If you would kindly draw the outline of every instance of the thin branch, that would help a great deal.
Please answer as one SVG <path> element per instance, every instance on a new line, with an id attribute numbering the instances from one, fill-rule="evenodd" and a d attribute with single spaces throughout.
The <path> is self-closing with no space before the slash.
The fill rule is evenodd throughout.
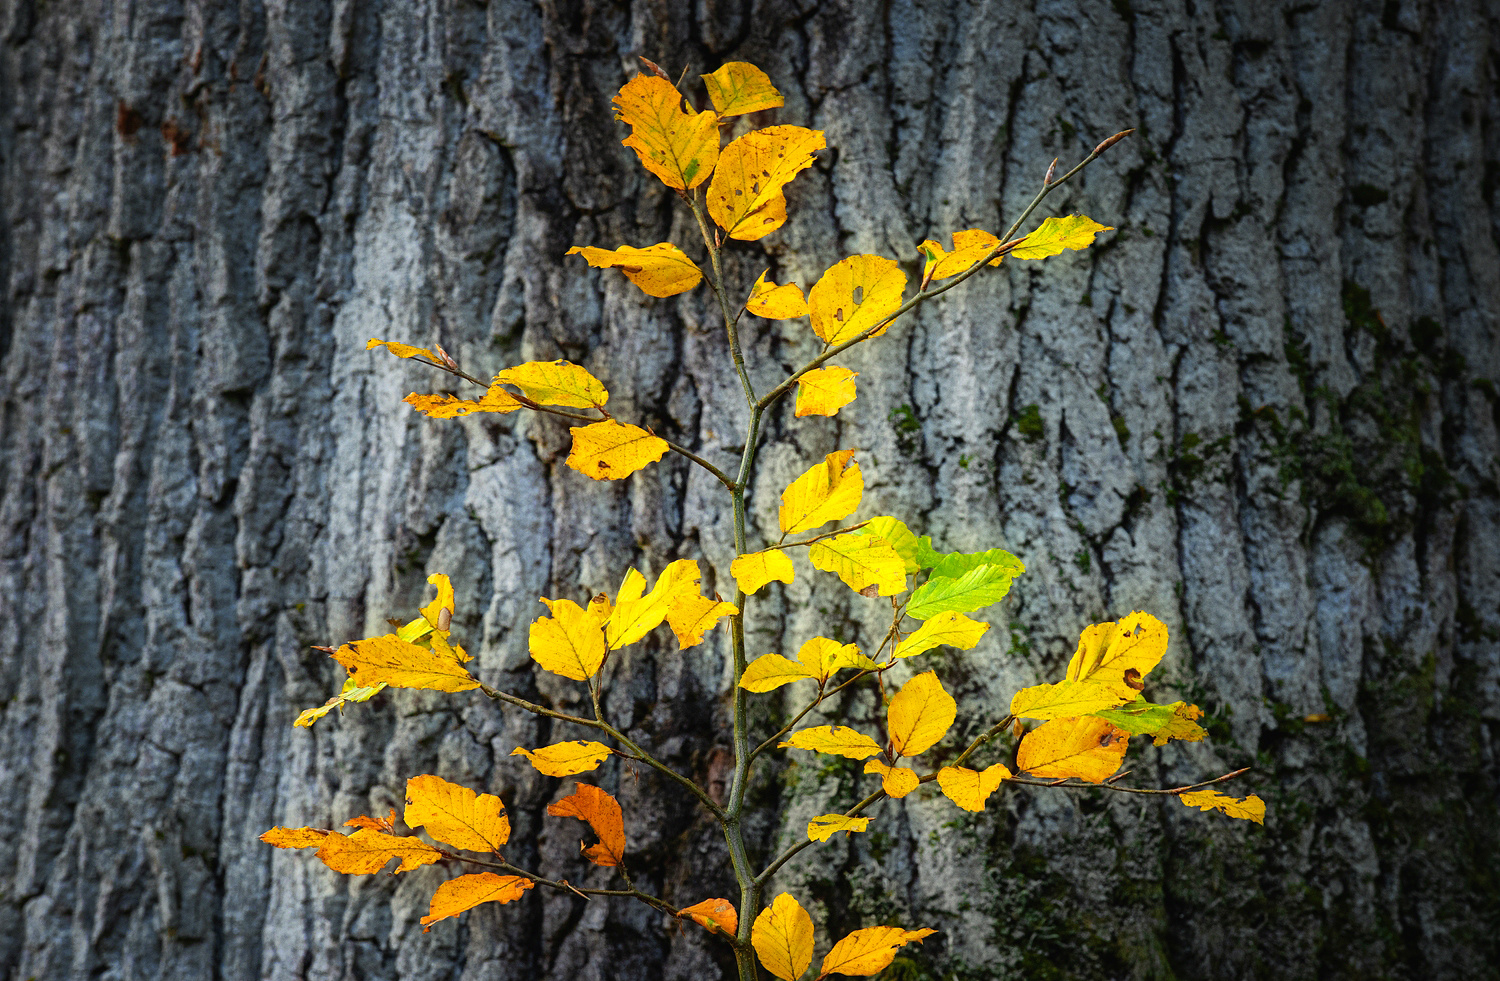
<path id="1" fill-rule="evenodd" d="M 1245 767 L 1212 779 L 1188 786 L 1166 789 L 1124 787 L 1108 782 L 1098 784 L 1082 783 L 1067 783 L 1059 781 L 1046 781 L 1016 776 L 1007 781 L 1033 786 L 1058 787 L 1065 789 L 1091 789 L 1100 788 L 1119 792 L 1146 795 L 1156 795 L 1175 796 L 1235 778 L 1249 771 L 1253 767 Z"/>
<path id="2" fill-rule="evenodd" d="M 683 456 L 709 472 L 716 478 L 728 489 L 732 491 L 735 487 L 734 481 L 721 470 L 703 458 L 683 447 L 669 440 L 663 440 L 669 449 Z"/>
<path id="3" fill-rule="evenodd" d="M 810 839 L 801 842 L 785 851 L 769 865 L 756 877 L 755 882 L 758 886 L 762 885 L 778 870 L 797 854 L 814 843 Z M 882 790 L 874 793 L 845 812 L 845 817 L 855 817 L 869 807 L 886 797 L 886 793 Z"/>
<path id="4" fill-rule="evenodd" d="M 869 519 L 848 527 L 840 528 L 818 535 L 808 539 L 789 543 L 781 542 L 777 544 L 776 548 L 789 548 L 805 546 L 809 546 L 819 541 L 839 535 L 853 532 L 868 525 L 873 519 Z"/>
<path id="5" fill-rule="evenodd" d="M 663 900 L 645 893 L 633 886 L 624 890 L 576 886 L 566 880 L 554 880 L 513 865 L 503 860 L 494 862 L 448 852 L 442 849 L 437 849 L 445 858 L 483 867 L 497 869 L 530 880 L 534 883 L 577 895 L 587 900 L 591 896 L 635 898 L 675 917 L 679 915 L 679 910 Z"/>
<path id="6" fill-rule="evenodd" d="M 698 225 L 710 258 L 712 270 L 710 284 L 717 299 L 725 325 L 733 362 L 748 404 L 753 409 L 758 402 L 745 366 L 737 329 L 738 316 L 733 313 L 724 285 L 721 258 L 721 250 L 714 236 L 710 234 L 707 219 L 695 193 L 687 199 Z"/>

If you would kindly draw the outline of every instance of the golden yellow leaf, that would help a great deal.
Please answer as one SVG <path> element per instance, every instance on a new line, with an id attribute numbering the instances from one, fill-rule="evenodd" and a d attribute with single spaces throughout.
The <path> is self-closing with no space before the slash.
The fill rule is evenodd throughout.
<path id="1" fill-rule="evenodd" d="M 805 642 L 800 648 L 797 657 L 802 667 L 820 681 L 825 681 L 841 670 L 848 668 L 875 669 L 876 664 L 861 653 L 855 643 L 843 644 L 826 637 L 814 637 Z"/>
<path id="2" fill-rule="evenodd" d="M 357 816 L 343 823 L 345 827 L 366 828 L 388 832 L 393 831 L 396 817 L 395 809 L 390 809 L 387 818 L 377 818 L 369 816 Z"/>
<path id="3" fill-rule="evenodd" d="M 814 926 L 810 916 L 800 904 L 788 893 L 782 893 L 756 917 L 752 929 L 751 942 L 763 967 L 770 973 L 783 981 L 798 981 L 811 963 L 814 952 Z"/>
<path id="4" fill-rule="evenodd" d="M 613 752 L 610 748 L 598 742 L 577 740 L 553 744 L 533 751 L 520 747 L 515 748 L 510 755 L 524 755 L 537 771 L 549 777 L 566 777 L 593 770 Z"/>
<path id="5" fill-rule="evenodd" d="M 862 473 L 857 463 L 852 462 L 853 450 L 844 450 L 828 454 L 823 462 L 815 465 L 788 485 L 782 494 L 779 515 L 780 528 L 785 533 L 803 532 L 848 516 L 858 507 L 864 488 Z"/>
<path id="6" fill-rule="evenodd" d="M 762 655 L 749 663 L 739 682 L 739 687 L 755 693 L 765 693 L 799 680 L 818 680 L 818 678 L 803 665 L 777 654 L 772 653 Z"/>
<path id="7" fill-rule="evenodd" d="M 1015 717 L 1046 720 L 1082 716 L 1119 705 L 1127 699 L 1109 685 L 1095 681 L 1064 681 L 1056 684 L 1044 684 L 1021 689 L 1013 698 L 1009 713 Z"/>
<path id="8" fill-rule="evenodd" d="M 895 658 L 905 658 L 919 655 L 937 647 L 947 645 L 963 650 L 973 649 L 988 629 L 990 624 L 973 620 L 960 612 L 950 611 L 937 614 L 926 620 L 918 630 L 898 644 L 894 653 Z"/>
<path id="9" fill-rule="evenodd" d="M 582 427 L 570 427 L 573 438 L 572 450 L 566 461 L 568 466 L 596 480 L 618 480 L 659 460 L 669 449 L 667 442 L 641 428 L 610 419 Z"/>
<path id="10" fill-rule="evenodd" d="M 679 642 L 679 649 L 685 649 L 698 645 L 722 618 L 735 614 L 738 610 L 732 603 L 706 598 L 694 592 L 686 595 L 679 595 L 669 607 L 667 620 Z"/>
<path id="11" fill-rule="evenodd" d="M 756 281 L 746 302 L 746 310 L 752 314 L 766 319 L 779 320 L 793 319 L 808 315 L 808 307 L 800 287 L 792 283 L 777 285 L 766 280 L 768 269 Z"/>
<path id="12" fill-rule="evenodd" d="M 393 857 L 401 862 L 393 873 L 403 872 L 434 863 L 443 857 L 440 851 L 412 836 L 395 836 L 365 827 L 347 836 L 335 833 L 327 834 L 316 856 L 333 870 L 345 874 L 371 874 L 382 870 Z"/>
<path id="13" fill-rule="evenodd" d="M 686 597 L 697 597 L 700 572 L 695 560 L 675 560 L 663 570 L 650 593 L 645 593 L 645 578 L 635 569 L 628 570 L 617 595 L 616 601 L 606 623 L 606 640 L 611 651 L 638 641 L 668 618 L 673 607 Z"/>
<path id="14" fill-rule="evenodd" d="M 1100 783 L 1117 771 L 1127 749 L 1129 734 L 1105 720 L 1092 717 L 1050 720 L 1025 735 L 1018 750 L 1017 763 L 1020 769 L 1036 777 L 1053 778 L 1075 777 L 1093 783 Z"/>
<path id="15" fill-rule="evenodd" d="M 431 899 L 429 913 L 420 919 L 424 933 L 429 932 L 431 924 L 443 919 L 456 916 L 486 902 L 508 903 L 522 897 L 535 884 L 529 878 L 512 875 L 501 876 L 488 872 L 464 874 L 440 884 Z"/>
<path id="16" fill-rule="evenodd" d="M 882 776 L 882 789 L 888 796 L 899 799 L 916 790 L 920 783 L 920 778 L 914 770 L 908 767 L 890 766 L 877 759 L 871 759 L 865 763 L 864 773 Z"/>
<path id="17" fill-rule="evenodd" d="M 1112 230 L 1112 226 L 1103 226 L 1082 215 L 1074 215 L 1065 217 L 1050 216 L 1034 231 L 1026 236 L 1024 244 L 1013 249 L 1010 254 L 1017 259 L 1040 259 L 1059 254 L 1066 249 L 1077 250 L 1084 249 L 1093 243 L 1095 235 L 1101 231 Z"/>
<path id="18" fill-rule="evenodd" d="M 606 656 L 606 643 L 603 628 L 605 619 L 592 609 L 586 610 L 573 601 L 565 599 L 552 600 L 544 597 L 540 601 L 547 605 L 553 616 L 539 618 L 531 624 L 529 631 L 529 651 L 532 658 L 544 669 L 575 681 L 586 681 L 594 676 L 601 668 Z"/>
<path id="19" fill-rule="evenodd" d="M 712 898 L 678 910 L 678 917 L 688 917 L 711 932 L 720 932 L 731 938 L 735 936 L 738 926 L 738 914 L 733 904 L 723 898 Z"/>
<path id="20" fill-rule="evenodd" d="M 397 342 L 385 341 L 371 338 L 367 344 L 367 351 L 379 347 L 384 347 L 392 354 L 399 358 L 407 359 L 417 357 L 423 357 L 436 364 L 441 365 L 444 361 L 431 350 L 417 347 Z"/>
<path id="21" fill-rule="evenodd" d="M 496 381 L 520 388 L 527 398 L 538 404 L 577 408 L 601 408 L 608 402 L 609 394 L 601 382 L 583 367 L 564 360 L 549 362 L 528 362 L 502 371 L 496 375 Z"/>
<path id="22" fill-rule="evenodd" d="M 834 573 L 853 590 L 867 596 L 895 596 L 905 591 L 907 582 L 904 561 L 889 543 L 873 535 L 845 534 L 815 543 L 809 547 L 809 561 L 817 569 Z"/>
<path id="23" fill-rule="evenodd" d="M 854 931 L 839 941 L 828 953 L 821 964 L 819 978 L 835 973 L 852 976 L 871 976 L 889 966 L 894 959 L 896 950 L 910 942 L 920 942 L 938 931 L 930 929 L 910 931 L 895 927 L 879 926 Z"/>
<path id="24" fill-rule="evenodd" d="M 934 240 L 925 240 L 920 247 L 924 257 L 924 280 L 929 282 L 942 280 L 963 272 L 1000 244 L 1000 240 L 986 230 L 973 229 L 954 233 L 952 252 L 945 250 Z M 988 265 L 1000 266 L 1002 258 L 995 258 Z"/>
<path id="25" fill-rule="evenodd" d="M 729 62 L 712 73 L 701 76 L 709 96 L 719 116 L 729 117 L 782 106 L 785 101 L 763 71 L 753 65 L 743 62 Z"/>
<path id="26" fill-rule="evenodd" d="M 566 255 L 580 254 L 594 268 L 619 268 L 629 280 L 650 296 L 664 298 L 680 294 L 692 289 L 702 280 L 702 272 L 688 256 L 671 243 L 661 243 L 643 248 L 624 246 L 611 250 L 586 246 L 574 246 Z"/>
<path id="27" fill-rule="evenodd" d="M 857 394 L 854 380 L 860 373 L 835 365 L 809 371 L 798 379 L 798 388 L 795 406 L 795 416 L 799 418 L 809 415 L 833 416 L 842 408 L 855 400 Z"/>
<path id="28" fill-rule="evenodd" d="M 838 726 L 819 726 L 795 732 L 785 741 L 778 744 L 778 748 L 796 748 L 854 759 L 866 759 L 882 752 L 881 747 L 869 737 L 851 728 Z"/>
<path id="29" fill-rule="evenodd" d="M 1068 666 L 1065 678 L 1070 681 L 1096 681 L 1109 686 L 1126 700 L 1133 699 L 1144 686 L 1143 679 L 1160 661 L 1168 648 L 1168 633 L 1166 625 L 1152 615 L 1142 612 L 1134 612 L 1118 621 L 1091 625 L 1082 631 L 1078 647 Z"/>
<path id="30" fill-rule="evenodd" d="M 522 402 L 495 382 L 479 400 L 461 399 L 452 395 L 411 393 L 402 400 L 417 410 L 433 418 L 454 418 L 482 412 L 510 413 L 525 407 Z"/>
<path id="31" fill-rule="evenodd" d="M 274 827 L 259 836 L 259 840 L 279 848 L 295 848 L 320 847 L 330 832 L 309 827 L 296 828 Z"/>
<path id="32" fill-rule="evenodd" d="M 1244 798 L 1234 798 L 1211 789 L 1197 791 L 1187 792 L 1177 795 L 1183 804 L 1190 807 L 1197 807 L 1202 811 L 1218 810 L 1230 817 L 1252 821 L 1263 826 L 1267 807 L 1263 800 L 1256 795 L 1252 794 Z"/>
<path id="33" fill-rule="evenodd" d="M 412 828 L 424 827 L 434 839 L 457 848 L 474 851 L 496 851 L 509 840 L 510 824 L 503 804 L 496 795 L 481 794 L 433 775 L 419 775 L 407 780 L 403 821 Z"/>
<path id="34" fill-rule="evenodd" d="M 892 697 L 887 710 L 887 727 L 893 749 L 900 755 L 912 757 L 919 755 L 937 743 L 947 732 L 956 717 L 956 702 L 945 690 L 934 672 L 929 671 L 912 678 Z"/>
<path id="35" fill-rule="evenodd" d="M 682 97 L 671 83 L 658 77 L 639 74 L 624 86 L 613 100 L 617 118 L 632 126 L 632 135 L 621 142 L 636 152 L 643 166 L 671 188 L 684 191 L 696 187 L 710 176 L 719 157 L 718 117 L 713 111 L 691 112 L 684 110 Z"/>
<path id="36" fill-rule="evenodd" d="M 830 345 L 841 343 L 883 322 L 900 307 L 907 279 L 896 261 L 875 255 L 860 255 L 844 259 L 826 271 L 809 292 L 808 299 L 811 326 L 816 335 Z"/>
<path id="37" fill-rule="evenodd" d="M 997 763 L 981 771 L 960 767 L 944 767 L 938 771 L 937 781 L 942 792 L 954 803 L 961 808 L 973 812 L 983 811 L 988 798 L 1004 780 L 1013 776 L 1007 766 Z"/>
<path id="38" fill-rule="evenodd" d="M 789 584 L 794 581 L 794 568 L 790 559 L 785 552 L 775 548 L 738 556 L 731 565 L 730 571 L 742 591 L 748 595 L 752 595 L 773 580 Z"/>
<path id="39" fill-rule="evenodd" d="M 835 834 L 842 831 L 851 832 L 863 832 L 867 829 L 871 819 L 864 817 L 850 817 L 840 814 L 825 814 L 813 818 L 807 826 L 808 840 L 816 842 L 825 842 Z"/>
<path id="40" fill-rule="evenodd" d="M 401 640 L 393 634 L 344 644 L 332 655 L 363 688 L 383 683 L 391 687 L 426 689 L 453 693 L 475 689 L 480 685 L 458 661 L 441 655 L 427 648 Z"/>
<path id="41" fill-rule="evenodd" d="M 366 701 L 387 687 L 384 683 L 366 687 L 355 684 L 353 678 L 348 678 L 341 693 L 330 698 L 322 705 L 304 710 L 293 723 L 295 727 L 311 727 L 316 720 L 325 716 L 335 708 L 342 710 L 346 704 Z"/>
<path id="42" fill-rule="evenodd" d="M 599 838 L 601 843 L 582 848 L 582 854 L 593 864 L 609 867 L 618 866 L 622 862 L 626 844 L 623 826 L 623 815 L 618 801 L 608 793 L 592 785 L 576 783 L 574 793 L 549 805 L 547 813 L 554 816 L 572 817 L 585 821 Z"/>
<path id="43" fill-rule="evenodd" d="M 437 593 L 433 601 L 420 609 L 422 617 L 436 630 L 447 632 L 450 628 L 451 618 L 456 610 L 454 592 L 449 576 L 442 574 L 435 574 L 428 577 L 428 583 L 436 587 Z"/>
<path id="44" fill-rule="evenodd" d="M 786 202 L 783 193 L 784 186 L 813 163 L 815 153 L 826 146 L 823 132 L 790 125 L 780 125 L 750 132 L 734 140 L 721 154 L 707 193 L 707 205 L 710 216 L 734 240 L 755 241 L 776 230 L 786 221 Z"/>

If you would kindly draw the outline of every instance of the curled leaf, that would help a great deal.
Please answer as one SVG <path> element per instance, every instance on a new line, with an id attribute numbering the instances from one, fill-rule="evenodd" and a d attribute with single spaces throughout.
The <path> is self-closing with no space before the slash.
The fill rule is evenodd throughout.
<path id="1" fill-rule="evenodd" d="M 621 808 L 617 800 L 602 789 L 587 784 L 577 783 L 574 793 L 549 805 L 547 813 L 554 816 L 572 817 L 585 821 L 600 839 L 599 844 L 582 848 L 583 855 L 593 864 L 610 867 L 617 866 L 622 862 L 626 845 Z"/>
<path id="2" fill-rule="evenodd" d="M 259 840 L 278 848 L 295 848 L 320 847 L 330 832 L 309 827 L 295 828 L 275 827 L 259 835 Z"/>
<path id="3" fill-rule="evenodd" d="M 669 607 L 667 620 L 679 642 L 679 649 L 686 649 L 700 644 L 706 635 L 723 618 L 737 613 L 738 609 L 730 603 L 701 596 L 694 591 L 690 594 L 677 596 Z"/>
<path id="4" fill-rule="evenodd" d="M 598 268 L 618 268 L 633 283 L 650 296 L 664 298 L 680 294 L 692 289 L 702 280 L 702 272 L 685 253 L 670 243 L 661 243 L 643 248 L 624 246 L 611 250 L 586 246 L 574 246 L 566 255 L 581 254 L 590 266 Z"/>
<path id="5" fill-rule="evenodd" d="M 746 308 L 749 313 L 766 319 L 779 320 L 793 319 L 808 315 L 808 307 L 800 287 L 792 283 L 777 285 L 766 280 L 768 269 L 756 281 L 746 302 Z"/>
<path id="6" fill-rule="evenodd" d="M 333 870 L 345 874 L 372 874 L 381 870 L 394 858 L 400 861 L 394 873 L 403 872 L 434 863 L 442 858 L 442 852 L 412 836 L 396 836 L 364 827 L 347 836 L 334 833 L 327 834 L 316 856 Z"/>
<path id="7" fill-rule="evenodd" d="M 498 383 L 494 383 L 479 400 L 462 399 L 449 394 L 411 394 L 402 399 L 416 410 L 432 418 L 455 418 L 477 413 L 491 412 L 505 414 L 524 408 L 523 403 Z"/>
<path id="8" fill-rule="evenodd" d="M 854 931 L 835 944 L 825 957 L 821 965 L 819 978 L 835 973 L 853 976 L 871 976 L 892 964 L 896 950 L 910 942 L 919 942 L 938 931 L 931 929 L 910 931 L 895 927 L 879 926 Z"/>
<path id="9" fill-rule="evenodd" d="M 1198 808 L 1204 811 L 1217 810 L 1230 817 L 1252 821 L 1263 826 L 1267 807 L 1263 800 L 1256 795 L 1252 794 L 1240 799 L 1234 798 L 1209 788 L 1204 790 L 1181 793 L 1178 797 L 1184 805 Z"/>
<path id="10" fill-rule="evenodd" d="M 785 100 L 771 82 L 765 72 L 753 65 L 743 62 L 728 62 L 711 74 L 702 75 L 707 92 L 719 116 L 730 117 L 782 106 Z"/>
<path id="11" fill-rule="evenodd" d="M 864 817 L 850 817 L 840 814 L 825 814 L 813 818 L 807 826 L 808 840 L 816 842 L 825 842 L 838 832 L 863 832 L 867 829 L 871 819 Z"/>
<path id="12" fill-rule="evenodd" d="M 719 932 L 731 938 L 735 936 L 738 926 L 738 914 L 733 904 L 723 898 L 712 898 L 678 910 L 678 916 L 690 918 L 711 932 Z"/>
<path id="13" fill-rule="evenodd" d="M 937 241 L 925 240 L 920 247 L 924 260 L 924 282 L 932 282 L 948 278 L 963 272 L 992 251 L 1001 242 L 992 234 L 984 230 L 973 229 L 954 233 L 953 238 L 953 251 L 946 251 Z M 988 265 L 1000 266 L 1002 258 L 995 258 Z"/>
<path id="14" fill-rule="evenodd" d="M 914 791 L 920 784 L 920 778 L 915 771 L 907 767 L 892 767 L 879 760 L 871 759 L 866 762 L 864 772 L 868 774 L 879 774 L 882 778 L 882 790 L 892 798 L 902 798 Z"/>
<path id="15" fill-rule="evenodd" d="M 997 763 L 981 771 L 960 767 L 944 767 L 938 771 L 937 782 L 944 795 L 960 808 L 973 812 L 983 811 L 988 797 L 1007 779 L 1013 775 L 1007 766 Z"/>
<path id="16" fill-rule="evenodd" d="M 417 357 L 422 357 L 436 364 L 442 364 L 444 360 L 430 350 L 392 341 L 384 341 L 371 338 L 367 344 L 367 350 L 371 350 L 377 347 L 384 347 L 392 354 L 399 358 L 407 359 Z"/>

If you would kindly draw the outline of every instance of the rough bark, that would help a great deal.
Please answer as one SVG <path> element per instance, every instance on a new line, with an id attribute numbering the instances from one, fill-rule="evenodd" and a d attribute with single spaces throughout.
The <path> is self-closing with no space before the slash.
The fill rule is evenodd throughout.
<path id="1" fill-rule="evenodd" d="M 1248 763 L 1272 813 L 1263 830 L 1117 794 L 1008 790 L 974 819 L 922 794 L 882 807 L 875 833 L 834 844 L 780 875 L 831 931 L 879 921 L 942 929 L 913 956 L 908 977 L 1450 978 L 1483 976 L 1500 957 L 1500 462 L 1499 7 L 1491 0 L 902 2 L 393 2 L 3 0 L 0 270 L 0 773 L 12 819 L 0 843 L 0 976 L 16 978 L 704 978 L 729 964 L 710 938 L 636 906 L 540 894 L 422 932 L 416 922 L 442 870 L 350 879 L 254 840 L 272 824 L 328 824 L 397 804 L 406 776 L 431 771 L 505 797 L 526 862 L 578 878 L 576 830 L 542 816 L 565 788 L 506 755 L 549 738 L 533 719 L 467 697 L 393 692 L 306 732 L 289 720 L 336 689 L 343 673 L 309 646 L 364 635 L 411 611 L 429 571 L 447 571 L 484 681 L 574 705 L 578 687 L 531 672 L 524 641 L 539 596 L 612 588 L 626 567 L 696 556 L 725 576 L 732 551 L 718 485 L 676 458 L 620 484 L 591 483 L 565 467 L 563 427 L 524 416 L 442 423 L 412 417 L 401 396 L 446 382 L 363 347 L 369 336 L 442 344 L 477 374 L 530 358 L 570 357 L 608 381 L 617 410 L 727 464 L 745 417 L 706 294 L 659 302 L 561 255 L 569 245 L 691 241 L 691 221 L 620 145 L 607 102 L 644 54 L 674 69 L 753 60 L 787 93 L 780 119 L 825 128 L 831 152 L 792 187 L 792 221 L 766 244 L 733 249 L 730 275 L 803 282 L 856 251 L 912 258 L 917 240 L 1014 216 L 1054 155 L 1069 163 L 1115 129 L 1138 128 L 1056 205 L 1119 227 L 1089 253 L 986 275 L 854 355 L 861 397 L 834 421 L 772 419 L 751 518 L 770 529 L 778 488 L 825 451 L 855 445 L 872 476 L 868 512 L 901 514 L 949 548 L 1006 546 L 1029 566 L 977 652 L 934 659 L 963 704 L 966 733 L 994 721 L 1014 687 L 1057 673 L 1083 624 L 1144 608 L 1171 626 L 1170 677 L 1211 712 L 1213 747 L 1143 752 L 1135 767 L 1142 783 L 1179 782 Z M 708 780 L 725 769 L 726 650 L 710 643 L 681 655 L 660 644 L 610 668 L 607 711 L 682 769 Z M 642 879 L 679 904 L 730 893 L 721 839 L 683 794 L 646 774 L 618 778 Z M 834 618 L 867 640 L 878 616 L 841 586 L 798 584 L 757 606 L 751 652 L 790 648 Z M 805 819 L 852 792 L 854 772 L 804 764 L 761 786 L 757 849 L 795 840 Z M 753 321 L 746 342 L 762 389 L 814 350 L 804 326 Z M 861 720 L 874 706 L 855 697 L 833 714 Z"/>

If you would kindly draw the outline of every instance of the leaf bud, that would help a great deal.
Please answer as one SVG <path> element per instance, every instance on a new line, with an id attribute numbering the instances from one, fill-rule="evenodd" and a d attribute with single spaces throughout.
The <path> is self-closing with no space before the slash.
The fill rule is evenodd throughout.
<path id="1" fill-rule="evenodd" d="M 1099 155 L 1121 140 L 1126 136 L 1134 132 L 1133 128 L 1120 132 L 1108 138 L 1100 143 L 1093 151 L 1094 155 Z"/>

